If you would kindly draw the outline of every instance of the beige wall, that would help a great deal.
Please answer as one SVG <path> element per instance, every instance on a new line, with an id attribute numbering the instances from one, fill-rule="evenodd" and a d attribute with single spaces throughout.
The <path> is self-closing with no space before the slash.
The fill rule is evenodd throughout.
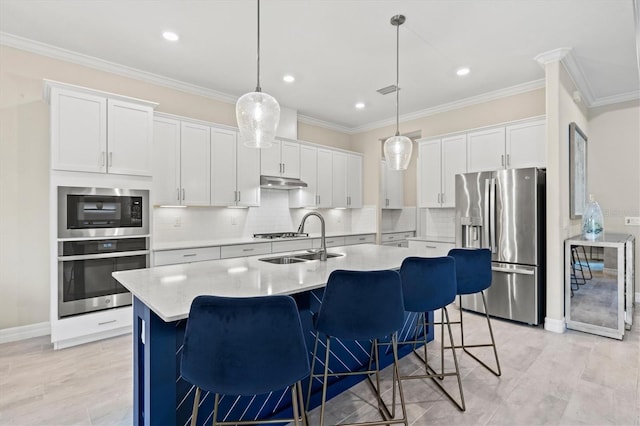
<path id="1" fill-rule="evenodd" d="M 0 330 L 49 321 L 49 260 L 51 255 L 49 247 L 49 108 L 43 100 L 43 79 L 49 79 L 160 103 L 156 110 L 232 126 L 236 126 L 235 105 L 168 88 L 11 48 L 0 45 Z M 301 138 L 316 143 L 349 149 L 349 135 L 305 124 L 300 126 Z"/>
<path id="2" fill-rule="evenodd" d="M 636 235 L 636 259 L 635 270 L 640 272 L 640 226 L 624 226 L 624 217 L 640 217 L 640 101 L 636 100 L 589 110 L 589 130 L 587 134 L 587 159 L 588 191 L 595 196 L 603 211 L 605 232 L 618 232 Z M 636 272 L 636 294 L 640 293 L 640 273 Z"/>

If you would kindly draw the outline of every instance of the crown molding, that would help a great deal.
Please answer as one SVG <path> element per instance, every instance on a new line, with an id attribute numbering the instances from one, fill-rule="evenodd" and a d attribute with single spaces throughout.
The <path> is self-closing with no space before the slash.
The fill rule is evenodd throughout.
<path id="1" fill-rule="evenodd" d="M 561 62 L 565 67 L 577 88 L 582 95 L 586 105 L 588 107 L 592 107 L 595 100 L 594 91 L 586 78 L 571 49 L 561 60 Z"/>
<path id="2" fill-rule="evenodd" d="M 549 51 L 538 54 L 534 59 L 542 66 L 543 66 L 549 63 L 561 61 L 573 48 L 558 48 Z"/>
<path id="3" fill-rule="evenodd" d="M 635 91 L 629 92 L 611 96 L 595 99 L 589 106 L 590 108 L 599 107 L 615 104 L 623 102 L 639 100 L 640 98 L 640 89 Z"/>
<path id="4" fill-rule="evenodd" d="M 324 128 L 331 130 L 333 130 L 344 133 L 351 134 L 355 133 L 351 127 L 340 125 L 315 118 L 306 115 L 298 114 L 297 118 L 299 122 Z"/>
<path id="5" fill-rule="evenodd" d="M 545 79 L 540 79 L 529 82 L 482 94 L 429 108 L 406 114 L 401 115 L 399 121 L 404 122 L 430 116 L 437 114 L 503 98 L 527 92 L 545 87 Z M 395 117 L 359 126 L 351 129 L 350 134 L 360 133 L 395 124 Z"/>
<path id="6" fill-rule="evenodd" d="M 48 57 L 69 62 L 107 72 L 177 90 L 184 92 L 202 96 L 223 102 L 235 104 L 237 97 L 200 86 L 187 83 L 177 80 L 97 58 L 21 37 L 5 32 L 0 32 L 0 45 L 3 45 Z"/>

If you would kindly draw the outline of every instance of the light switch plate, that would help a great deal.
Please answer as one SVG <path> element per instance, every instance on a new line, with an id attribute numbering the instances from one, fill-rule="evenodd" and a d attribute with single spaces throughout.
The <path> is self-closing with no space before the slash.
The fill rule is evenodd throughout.
<path id="1" fill-rule="evenodd" d="M 640 226 L 640 217 L 625 217 L 625 225 L 636 226 Z"/>

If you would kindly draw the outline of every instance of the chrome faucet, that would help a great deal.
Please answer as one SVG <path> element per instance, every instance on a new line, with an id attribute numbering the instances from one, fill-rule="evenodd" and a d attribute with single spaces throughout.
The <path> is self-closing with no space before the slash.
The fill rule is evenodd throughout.
<path id="1" fill-rule="evenodd" d="M 318 217 L 321 223 L 321 242 L 320 257 L 320 261 L 327 261 L 326 239 L 325 226 L 325 222 L 323 217 L 320 213 L 312 211 L 304 215 L 302 219 L 299 227 L 297 233 L 304 233 L 304 228 L 306 220 L 309 216 L 314 216 Z"/>

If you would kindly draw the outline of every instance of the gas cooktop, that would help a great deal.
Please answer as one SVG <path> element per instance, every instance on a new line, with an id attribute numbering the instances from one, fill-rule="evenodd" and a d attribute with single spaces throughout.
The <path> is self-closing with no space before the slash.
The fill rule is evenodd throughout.
<path id="1" fill-rule="evenodd" d="M 263 233 L 253 234 L 253 238 L 273 239 L 280 238 L 287 238 L 304 237 L 308 237 L 308 233 L 290 232 L 275 232 L 273 233 Z"/>

